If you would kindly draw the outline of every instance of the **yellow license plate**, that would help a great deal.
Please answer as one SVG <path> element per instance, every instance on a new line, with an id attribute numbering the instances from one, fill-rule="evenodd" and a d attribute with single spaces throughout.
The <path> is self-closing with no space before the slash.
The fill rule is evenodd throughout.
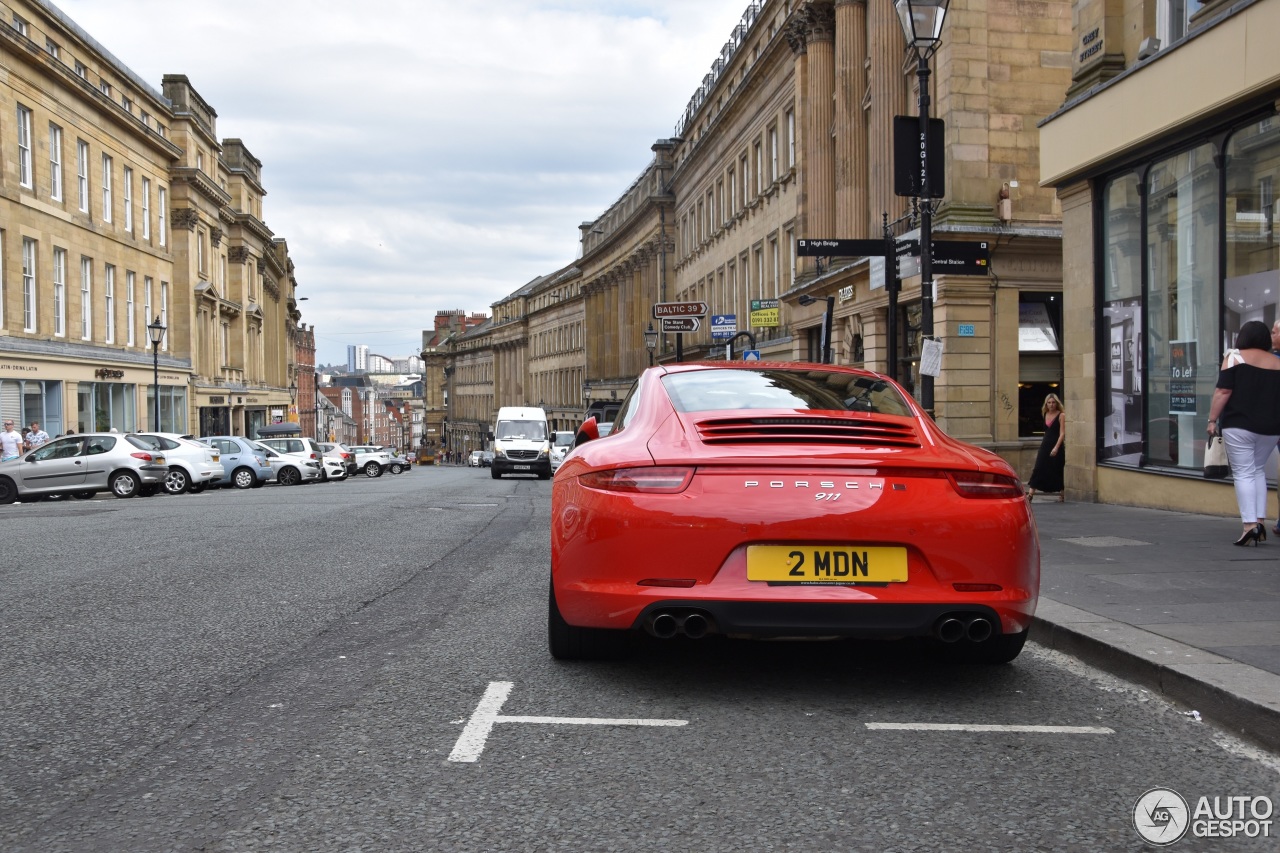
<path id="1" fill-rule="evenodd" d="M 840 545 L 763 545 L 749 546 L 747 552 L 747 578 L 751 581 L 794 583 L 881 583 L 906 582 L 908 578 L 906 549 L 901 547 Z"/>

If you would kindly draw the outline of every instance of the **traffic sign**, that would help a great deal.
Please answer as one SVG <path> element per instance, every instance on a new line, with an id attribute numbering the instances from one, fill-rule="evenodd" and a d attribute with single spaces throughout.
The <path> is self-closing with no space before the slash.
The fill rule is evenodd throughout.
<path id="1" fill-rule="evenodd" d="M 709 306 L 704 302 L 671 302 L 667 303 L 656 303 L 653 307 L 653 315 L 654 319 L 685 317 L 701 317 L 709 313 Z"/>
<path id="2" fill-rule="evenodd" d="M 933 266 L 933 272 L 939 274 L 985 276 L 989 274 L 989 243 L 984 241 L 970 241 L 936 240 L 931 243 Z M 899 241 L 897 250 L 899 265 L 899 273 L 902 278 L 907 278 L 920 274 L 919 258 L 920 248 L 918 241 Z"/>
<path id="3" fill-rule="evenodd" d="M 884 256 L 886 242 L 882 239 L 820 239 L 805 238 L 797 240 L 797 256 L 844 257 Z"/>
<path id="4" fill-rule="evenodd" d="M 660 319 L 661 325 L 661 332 L 666 333 L 682 333 L 695 332 L 700 329 L 700 318 L 695 316 L 687 316 L 685 317 L 663 317 Z"/>
<path id="5" fill-rule="evenodd" d="M 713 339 L 728 339 L 733 337 L 737 333 L 736 315 L 711 315 L 711 335 Z"/>
<path id="6" fill-rule="evenodd" d="M 742 361 L 760 361 L 760 350 L 745 350 L 743 353 Z"/>

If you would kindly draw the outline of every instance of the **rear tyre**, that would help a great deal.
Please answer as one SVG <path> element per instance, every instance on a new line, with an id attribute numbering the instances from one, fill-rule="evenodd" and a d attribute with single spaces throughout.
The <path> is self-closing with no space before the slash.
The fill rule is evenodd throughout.
<path id="1" fill-rule="evenodd" d="M 496 480 L 501 478 L 501 475 L 497 469 L 491 468 L 491 478 Z"/>
<path id="2" fill-rule="evenodd" d="M 16 500 L 18 495 L 18 491 L 14 482 L 9 477 L 0 477 L 0 504 L 13 504 Z"/>
<path id="3" fill-rule="evenodd" d="M 141 486 L 138 490 L 138 496 L 143 497 L 152 497 L 159 493 L 163 486 L 159 485 L 150 484 Z"/>
<path id="4" fill-rule="evenodd" d="M 390 474 L 397 475 L 403 472 L 403 468 L 399 463 L 393 463 L 389 468 Z"/>
<path id="5" fill-rule="evenodd" d="M 575 627 L 565 622 L 558 609 L 553 584 L 549 589 L 548 622 L 548 643 L 550 654 L 558 660 L 611 660 L 624 657 L 629 649 L 629 631 L 623 630 Z"/>
<path id="6" fill-rule="evenodd" d="M 290 467 L 286 467 L 281 469 L 277 476 L 278 483 L 283 486 L 291 486 L 298 485 L 301 481 L 301 474 L 296 468 Z"/>
<path id="7" fill-rule="evenodd" d="M 167 492 L 172 495 L 177 495 L 192 489 L 192 482 L 190 477 L 185 470 L 179 467 L 171 467 L 168 472 L 164 483 L 164 487 Z"/>
<path id="8" fill-rule="evenodd" d="M 257 481 L 257 478 L 253 471 L 245 467 L 241 467 L 234 470 L 231 479 L 232 484 L 238 489 L 248 489 L 253 487 Z"/>
<path id="9" fill-rule="evenodd" d="M 135 497 L 141 489 L 141 483 L 137 475 L 130 471 L 120 471 L 113 474 L 109 480 L 109 488 L 117 498 L 126 499 Z"/>
<path id="10" fill-rule="evenodd" d="M 365 465 L 363 470 L 366 477 L 371 478 L 375 478 L 380 477 L 382 473 L 382 469 L 379 463 L 370 461 Z"/>
<path id="11" fill-rule="evenodd" d="M 981 643 L 961 642 L 944 646 L 944 652 L 947 659 L 954 662 L 994 665 L 1000 665 L 1010 663 L 1018 657 L 1028 636 L 1028 629 L 1018 633 L 994 635 Z"/>

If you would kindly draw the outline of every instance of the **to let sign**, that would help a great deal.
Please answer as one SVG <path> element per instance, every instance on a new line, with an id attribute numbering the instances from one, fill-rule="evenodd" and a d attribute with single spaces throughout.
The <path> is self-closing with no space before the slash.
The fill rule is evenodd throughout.
<path id="1" fill-rule="evenodd" d="M 709 313 L 709 306 L 704 302 L 671 302 L 667 303 L 656 303 L 653 307 L 653 319 L 688 317 L 701 317 Z"/>

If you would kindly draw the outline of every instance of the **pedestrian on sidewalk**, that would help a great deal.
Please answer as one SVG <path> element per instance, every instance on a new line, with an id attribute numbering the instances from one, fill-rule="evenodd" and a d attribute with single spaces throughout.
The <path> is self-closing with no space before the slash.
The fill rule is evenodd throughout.
<path id="1" fill-rule="evenodd" d="M 23 435 L 14 429 L 14 422 L 10 419 L 5 419 L 3 426 L 3 431 L 0 431 L 0 462 L 18 458 L 23 451 Z"/>
<path id="2" fill-rule="evenodd" d="M 31 450 L 39 447 L 51 440 L 47 432 L 42 429 L 38 421 L 32 421 L 30 425 L 30 431 L 28 435 L 28 440 Z"/>
<path id="3" fill-rule="evenodd" d="M 1065 415 L 1061 401 L 1056 394 L 1051 393 L 1046 397 L 1042 407 L 1042 414 L 1046 429 L 1028 485 L 1028 501 L 1032 500 L 1037 491 L 1058 494 L 1058 502 L 1065 501 L 1064 483 L 1065 453 L 1063 448 L 1065 435 Z"/>
<path id="4" fill-rule="evenodd" d="M 1280 440 L 1280 357 L 1271 354 L 1271 334 L 1264 323 L 1254 320 L 1244 323 L 1237 334 L 1235 351 L 1229 351 L 1223 360 L 1210 407 L 1207 429 L 1209 435 L 1222 434 L 1230 465 L 1242 524 L 1242 534 L 1233 544 L 1240 546 L 1257 543 L 1266 539 L 1267 486 L 1265 464 Z"/>

